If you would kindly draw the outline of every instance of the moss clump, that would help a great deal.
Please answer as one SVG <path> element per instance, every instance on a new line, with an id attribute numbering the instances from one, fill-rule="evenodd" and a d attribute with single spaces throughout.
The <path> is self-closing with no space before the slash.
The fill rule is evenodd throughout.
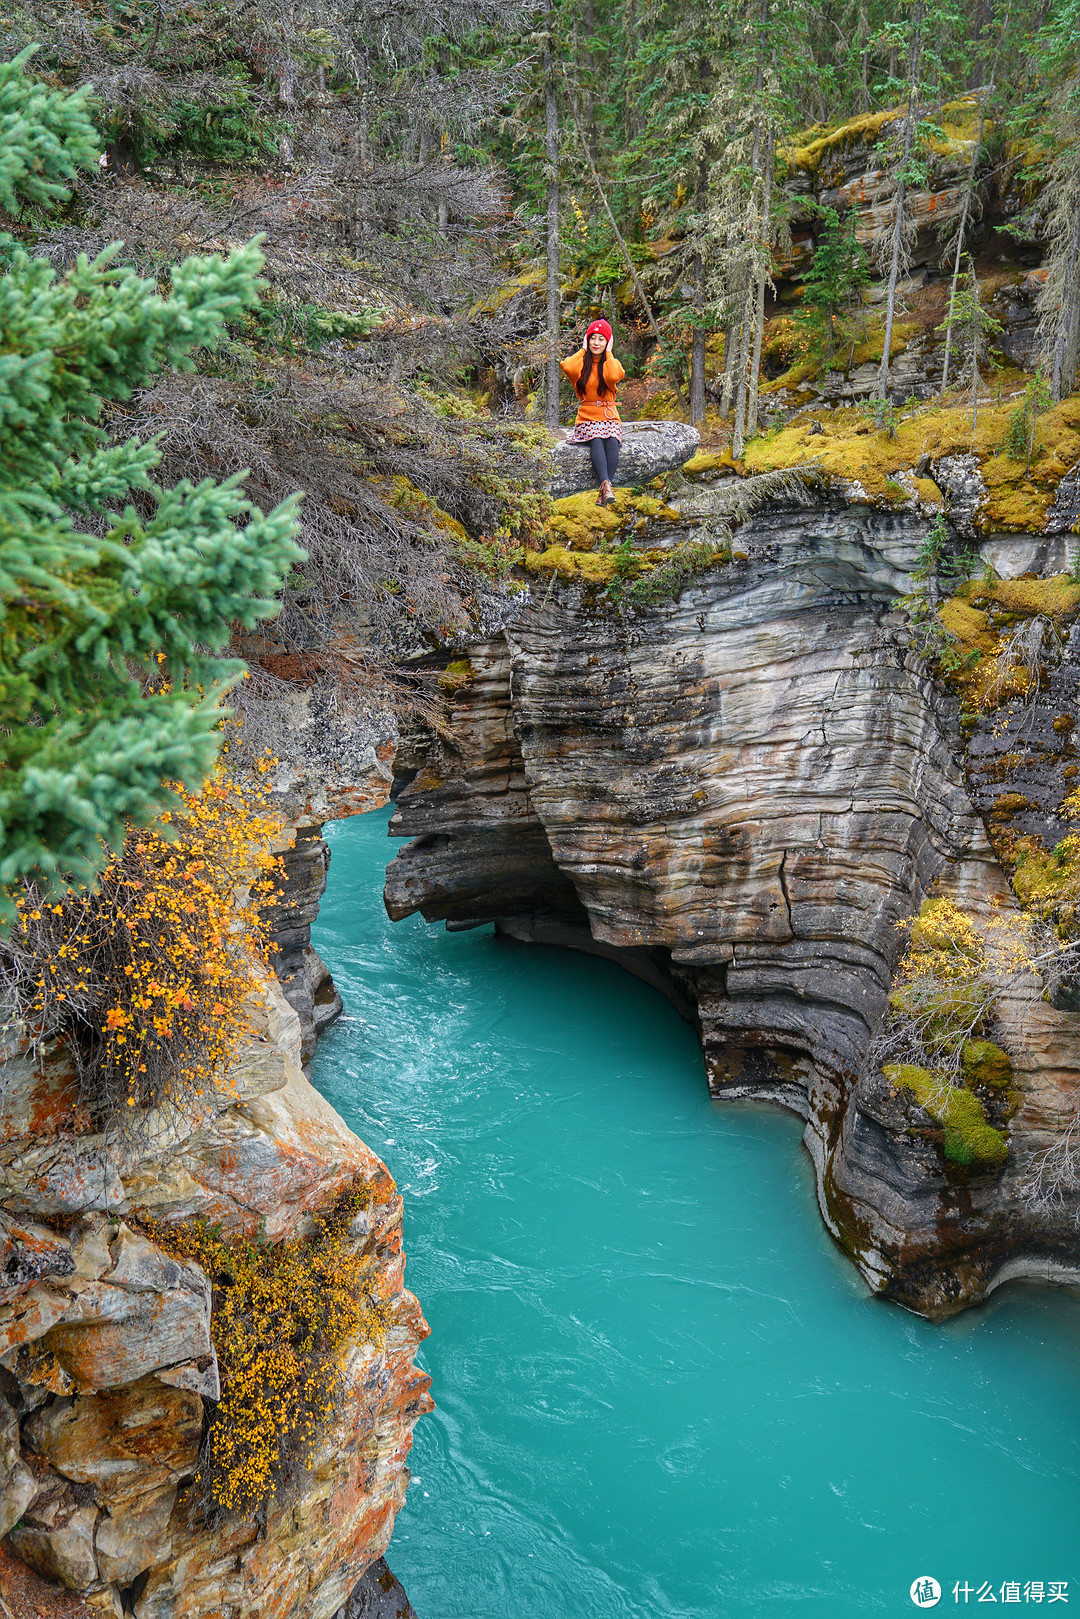
<path id="1" fill-rule="evenodd" d="M 460 522 L 445 512 L 427 495 L 403 475 L 395 475 L 382 482 L 384 497 L 387 505 L 402 511 L 416 522 L 450 532 L 466 542 L 469 538 L 466 530 Z"/>
<path id="2" fill-rule="evenodd" d="M 1080 927 L 1080 835 L 1070 834 L 1049 851 L 1035 838 L 1019 838 L 1013 847 L 1012 854 L 1017 863 L 1011 878 L 1013 888 L 1023 906 L 1054 925 L 1062 938 L 1074 937 Z M 1063 809 L 1080 811 L 1074 795 L 1073 800 L 1066 799 Z"/>
<path id="3" fill-rule="evenodd" d="M 1003 1164 L 1008 1154 L 1008 1144 L 1004 1133 L 989 1124 L 983 1106 L 977 1097 L 965 1088 L 950 1084 L 926 1068 L 911 1064 L 892 1064 L 881 1070 L 889 1083 L 908 1091 L 929 1116 L 943 1129 L 943 1152 L 948 1160 L 961 1165 L 993 1166 Z"/>
<path id="4" fill-rule="evenodd" d="M 1007 1089 L 1012 1077 L 1012 1063 L 1008 1054 L 999 1046 L 989 1040 L 972 1040 L 965 1043 L 961 1055 L 962 1070 L 966 1085 L 983 1084 L 997 1090 Z"/>
<path id="5" fill-rule="evenodd" d="M 825 156 L 837 148 L 860 141 L 872 144 L 885 125 L 901 116 L 902 108 L 891 108 L 851 120 L 831 129 L 814 126 L 794 137 L 791 144 L 780 149 L 779 156 L 789 169 L 816 172 Z"/>
<path id="6" fill-rule="evenodd" d="M 698 450 L 682 467 L 683 474 L 692 479 L 696 479 L 713 472 L 724 470 L 733 471 L 735 466 L 731 453 L 730 446 L 726 446 L 719 452 Z"/>
<path id="7" fill-rule="evenodd" d="M 1041 578 L 1021 578 L 999 581 L 990 587 L 968 586 L 977 594 L 1001 605 L 1006 611 L 1029 617 L 1039 614 L 1064 621 L 1072 617 L 1080 607 L 1080 586 L 1065 574 Z"/>
<path id="8" fill-rule="evenodd" d="M 574 551 L 563 545 L 553 545 L 539 553 L 526 553 L 523 565 L 528 573 L 555 575 L 566 582 L 581 581 L 600 585 L 607 584 L 621 571 L 640 572 L 642 567 L 649 565 L 644 553 L 634 554 L 628 563 L 613 551 L 599 553 Z"/>
<path id="9" fill-rule="evenodd" d="M 468 656 L 450 662 L 440 676 L 438 682 L 440 689 L 449 696 L 453 696 L 457 691 L 475 678 L 475 670 Z"/>
<path id="10" fill-rule="evenodd" d="M 544 265 L 536 265 L 496 289 L 475 303 L 469 313 L 469 319 L 475 319 L 483 315 L 491 316 L 497 313 L 519 293 L 529 287 L 539 287 L 545 282 L 546 270 Z"/>
<path id="11" fill-rule="evenodd" d="M 566 546 L 577 551 L 590 551 L 629 527 L 641 527 L 649 519 L 669 522 L 678 520 L 678 514 L 656 496 L 631 494 L 625 489 L 615 490 L 615 502 L 606 506 L 598 506 L 595 491 L 591 489 L 556 501 L 545 525 L 548 538 L 552 544 Z"/>
<path id="12" fill-rule="evenodd" d="M 984 532 L 1041 531 L 1063 474 L 1080 458 L 1080 395 L 1073 395 L 1039 419 L 1046 449 L 1027 469 L 1001 452 L 1012 408 L 1008 403 L 981 408 L 977 430 L 973 434 L 970 409 L 953 406 L 915 409 L 897 425 L 895 439 L 869 426 L 862 412 L 840 409 L 799 417 L 777 434 L 749 444 L 741 471 L 759 472 L 817 461 L 827 475 L 859 482 L 871 500 L 891 505 L 885 481 L 902 471 L 911 471 L 925 455 L 976 453 L 987 494 L 976 513 L 975 523 Z M 773 391 L 812 375 L 812 370 L 798 367 L 768 386 Z"/>
<path id="13" fill-rule="evenodd" d="M 1033 677 L 1028 668 L 997 658 L 1004 645 L 1002 632 L 1011 631 L 1016 625 L 1037 616 L 1047 618 L 1061 630 L 1080 609 L 1080 587 L 1065 574 L 1048 577 L 966 583 L 938 609 L 938 618 L 955 643 L 956 658 L 944 675 L 961 692 L 966 708 L 973 710 L 993 708 L 1027 691 Z"/>

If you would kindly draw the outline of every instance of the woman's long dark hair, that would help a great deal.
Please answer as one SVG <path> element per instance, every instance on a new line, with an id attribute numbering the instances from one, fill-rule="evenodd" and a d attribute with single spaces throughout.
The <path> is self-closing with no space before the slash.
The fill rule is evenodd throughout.
<path id="1" fill-rule="evenodd" d="M 585 361 L 580 375 L 574 386 L 578 397 L 583 399 L 596 358 L 591 349 L 586 345 Z M 598 399 L 608 395 L 609 388 L 604 369 L 606 351 L 599 357 L 598 376 Z"/>

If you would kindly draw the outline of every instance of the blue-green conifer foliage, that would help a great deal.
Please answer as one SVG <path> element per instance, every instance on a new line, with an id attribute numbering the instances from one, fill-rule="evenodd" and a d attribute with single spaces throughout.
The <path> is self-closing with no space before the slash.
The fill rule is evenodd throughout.
<path id="1" fill-rule="evenodd" d="M 103 862 L 103 844 L 120 847 L 126 822 L 143 822 L 166 805 L 170 780 L 195 787 L 212 767 L 219 750 L 222 695 L 243 675 L 243 664 L 211 655 L 228 641 L 231 624 L 249 628 L 274 614 L 283 578 L 304 555 L 294 541 L 296 496 L 265 515 L 244 497 L 242 470 L 222 482 L 161 488 L 150 477 L 160 457 L 156 441 L 110 444 L 99 422 L 103 401 L 123 401 L 165 366 L 192 366 L 191 351 L 215 344 L 226 321 L 237 318 L 257 300 L 262 257 L 256 242 L 226 257 L 190 258 L 173 271 L 168 295 L 118 261 L 119 243 L 90 262 L 82 255 L 64 277 L 0 233 L 0 890 L 26 878 L 49 889 L 90 881 Z M 11 215 L 25 204 L 50 205 L 65 197 L 78 170 L 96 167 L 101 146 L 86 94 L 52 90 L 26 76 L 27 51 L 0 67 L 0 205 Z M 139 513 L 127 499 L 133 491 L 144 491 Z"/>

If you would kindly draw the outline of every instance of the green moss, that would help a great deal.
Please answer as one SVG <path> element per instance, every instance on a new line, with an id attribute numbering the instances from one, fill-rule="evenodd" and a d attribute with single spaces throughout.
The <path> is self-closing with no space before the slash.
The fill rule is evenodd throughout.
<path id="1" fill-rule="evenodd" d="M 716 452 L 700 450 L 683 464 L 682 472 L 691 479 L 699 478 L 706 474 L 724 469 L 733 471 L 735 465 L 732 459 L 730 447 L 725 447 L 722 451 Z"/>
<path id="2" fill-rule="evenodd" d="M 564 545 L 553 545 L 539 553 L 525 553 L 524 564 L 526 572 L 543 575 L 555 574 L 565 582 L 582 581 L 597 584 L 608 584 L 620 569 L 621 562 L 616 552 L 582 552 L 569 549 Z M 640 565 L 645 561 L 644 554 L 631 558 L 634 573 L 640 570 Z"/>
<path id="3" fill-rule="evenodd" d="M 655 495 L 632 494 L 626 489 L 615 490 L 615 502 L 606 506 L 597 505 L 596 490 L 589 490 L 555 501 L 544 530 L 553 546 L 564 546 L 576 551 L 591 551 L 598 545 L 603 547 L 623 531 L 641 527 L 646 520 L 678 521 L 678 514 Z"/>
<path id="4" fill-rule="evenodd" d="M 923 457 L 975 452 L 987 493 L 976 514 L 976 525 L 982 532 L 1041 531 L 1063 475 L 1080 457 L 1080 395 L 1072 395 L 1041 419 L 1050 450 L 1029 469 L 1000 453 L 1012 406 L 1005 403 L 981 408 L 977 430 L 972 429 L 970 408 L 954 405 L 915 408 L 898 423 L 894 439 L 884 431 L 875 431 L 857 410 L 839 409 L 801 415 L 777 434 L 749 444 L 741 470 L 752 473 L 817 461 L 826 475 L 859 481 L 871 500 L 891 505 L 887 481 L 900 471 L 912 471 Z M 813 364 L 803 361 L 762 393 L 788 387 L 813 375 Z M 1010 586 L 1029 582 L 1009 580 Z"/>
<path id="5" fill-rule="evenodd" d="M 1004 1133 L 990 1125 L 980 1100 L 963 1087 L 953 1085 L 927 1068 L 911 1064 L 886 1065 L 882 1071 L 889 1083 L 908 1091 L 925 1111 L 943 1130 L 943 1148 L 946 1158 L 958 1164 L 1000 1165 L 1008 1155 L 1008 1144 Z"/>
<path id="6" fill-rule="evenodd" d="M 962 1069 L 965 1081 L 969 1085 L 984 1084 L 996 1090 L 1007 1089 L 1012 1076 L 1012 1064 L 1009 1055 L 999 1046 L 987 1040 L 973 1040 L 965 1043 L 961 1055 Z"/>
<path id="7" fill-rule="evenodd" d="M 479 316 L 495 314 L 527 287 L 538 287 L 543 284 L 546 276 L 546 267 L 541 264 L 533 267 L 488 294 L 473 305 L 469 313 L 469 319 L 475 319 Z"/>
<path id="8" fill-rule="evenodd" d="M 475 678 L 475 670 L 468 656 L 450 662 L 440 676 L 438 682 L 441 689 L 448 695 L 452 695 Z"/>

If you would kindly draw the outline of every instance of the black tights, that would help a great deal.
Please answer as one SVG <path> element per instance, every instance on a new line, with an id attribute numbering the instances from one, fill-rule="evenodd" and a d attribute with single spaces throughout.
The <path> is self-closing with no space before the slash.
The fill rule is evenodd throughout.
<path id="1" fill-rule="evenodd" d="M 597 482 L 614 481 L 619 461 L 620 441 L 615 437 L 598 438 L 594 437 L 588 441 L 590 455 Z"/>

